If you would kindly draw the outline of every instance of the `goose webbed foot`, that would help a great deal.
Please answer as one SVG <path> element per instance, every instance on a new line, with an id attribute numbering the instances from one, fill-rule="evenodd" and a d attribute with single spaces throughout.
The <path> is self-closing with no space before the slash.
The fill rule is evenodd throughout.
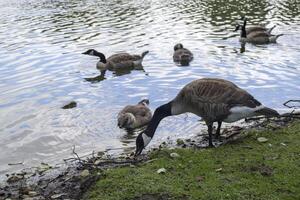
<path id="1" fill-rule="evenodd" d="M 220 139 L 220 135 L 221 129 L 222 121 L 218 121 L 218 125 L 215 136 L 216 139 Z"/>

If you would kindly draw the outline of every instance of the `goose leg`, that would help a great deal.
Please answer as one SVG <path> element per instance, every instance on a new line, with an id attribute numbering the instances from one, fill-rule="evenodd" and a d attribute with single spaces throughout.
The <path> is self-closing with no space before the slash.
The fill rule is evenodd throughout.
<path id="1" fill-rule="evenodd" d="M 212 138 L 213 124 L 211 123 L 206 125 L 208 126 L 209 141 L 209 147 L 214 147 L 212 142 Z"/>
<path id="2" fill-rule="evenodd" d="M 220 138 L 220 131 L 222 123 L 222 121 L 218 121 L 218 126 L 216 132 L 216 138 Z"/>

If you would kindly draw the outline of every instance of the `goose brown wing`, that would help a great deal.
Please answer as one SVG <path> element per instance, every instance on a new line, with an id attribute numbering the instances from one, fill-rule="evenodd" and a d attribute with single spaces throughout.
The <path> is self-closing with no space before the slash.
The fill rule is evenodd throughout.
<path id="1" fill-rule="evenodd" d="M 176 99 L 180 99 L 189 107 L 190 111 L 201 116 L 206 119 L 211 120 L 215 120 L 220 119 L 226 116 L 230 113 L 230 108 L 237 106 L 246 106 L 252 108 L 261 105 L 254 97 L 244 90 L 240 88 L 231 82 L 221 79 L 204 78 L 206 79 L 202 79 L 196 80 L 185 86 L 182 90 L 178 95 Z"/>
<path id="2" fill-rule="evenodd" d="M 109 62 L 118 63 L 120 63 L 134 60 L 134 57 L 131 55 L 127 53 L 117 53 L 119 54 L 115 54 L 111 56 L 107 59 Z"/>

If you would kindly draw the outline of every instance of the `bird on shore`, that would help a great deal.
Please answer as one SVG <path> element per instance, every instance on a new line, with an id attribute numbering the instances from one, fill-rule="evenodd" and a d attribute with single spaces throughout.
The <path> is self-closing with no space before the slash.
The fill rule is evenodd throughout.
<path id="1" fill-rule="evenodd" d="M 142 62 L 144 58 L 144 56 L 148 54 L 150 52 L 148 51 L 143 52 L 141 55 L 133 55 L 126 53 L 120 53 L 114 54 L 109 57 L 106 59 L 105 55 L 103 53 L 99 52 L 94 49 L 90 49 L 81 54 L 95 56 L 100 58 L 100 59 L 97 64 L 97 69 L 102 70 L 108 70 L 113 71 L 125 69 L 141 69 L 142 67 Z"/>
<path id="2" fill-rule="evenodd" d="M 246 91 L 240 88 L 232 82 L 226 80 L 214 78 L 204 78 L 202 79 L 195 80 L 183 87 L 183 88 L 173 100 L 159 107 L 155 110 L 154 114 L 145 131 L 139 134 L 136 139 L 136 149 L 135 156 L 139 155 L 142 151 L 149 143 L 153 137 L 156 130 L 161 120 L 168 116 L 177 115 L 188 112 L 192 113 L 201 117 L 205 122 L 208 128 L 209 140 L 209 146 L 213 147 L 212 139 L 213 123 L 217 121 L 218 125 L 216 133 L 217 138 L 220 134 L 222 122 L 227 122 L 229 123 L 237 121 L 244 118 L 260 115 L 270 116 L 279 116 L 278 112 L 263 105 Z"/>
<path id="3" fill-rule="evenodd" d="M 264 32 L 270 35 L 271 35 L 272 30 L 277 26 L 275 24 L 273 27 L 269 28 L 267 28 L 263 26 L 259 25 L 254 25 L 256 26 L 251 26 L 246 28 L 246 35 L 249 35 L 250 33 L 257 32 Z M 235 30 L 233 31 L 237 31 L 242 29 L 242 25 L 238 24 L 237 23 Z M 243 17 L 240 19 L 243 20 L 244 23 L 244 20 L 247 20 L 246 17 Z"/>
<path id="4" fill-rule="evenodd" d="M 183 66 L 185 66 L 189 65 L 189 64 L 193 59 L 193 55 L 190 50 L 187 49 L 183 47 L 184 46 L 180 43 L 179 43 L 174 46 L 173 61 L 179 63 Z"/>
<path id="5" fill-rule="evenodd" d="M 152 117 L 152 113 L 148 106 L 149 105 L 149 101 L 148 99 L 144 99 L 135 105 L 129 105 L 124 108 L 119 112 L 118 117 L 118 124 L 119 128 L 132 129 L 138 128 L 146 125 L 149 123 Z"/>
<path id="6" fill-rule="evenodd" d="M 261 31 L 255 32 L 250 32 L 248 35 L 246 31 L 246 26 L 247 22 L 245 18 L 244 21 L 244 22 L 241 28 L 240 42 L 244 43 L 246 42 L 256 44 L 261 44 L 276 43 L 278 37 L 282 36 L 284 34 L 272 35 L 271 35 L 266 32 L 259 32 Z"/>

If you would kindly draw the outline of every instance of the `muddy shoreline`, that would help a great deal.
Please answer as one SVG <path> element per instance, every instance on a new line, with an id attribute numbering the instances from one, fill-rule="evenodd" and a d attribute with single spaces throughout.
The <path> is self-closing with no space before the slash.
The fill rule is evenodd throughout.
<path id="1" fill-rule="evenodd" d="M 78 156 L 74 146 L 73 153 L 73 158 L 65 159 L 65 163 L 55 166 L 51 166 L 43 162 L 41 166 L 24 169 L 16 173 L 7 174 L 7 178 L 4 183 L 0 183 L 0 199 L 25 199 L 29 200 L 52 199 L 81 199 L 84 194 L 88 189 L 92 185 L 103 176 L 102 171 L 111 168 L 125 166 L 133 166 L 141 162 L 146 162 L 149 160 L 148 153 L 141 156 L 137 159 L 133 159 L 129 156 L 121 156 L 117 158 L 111 158 L 102 152 L 97 153 L 93 153 L 83 158 Z M 277 129 L 285 126 L 293 120 L 292 118 L 282 117 L 284 118 L 268 119 L 265 118 L 249 120 L 242 123 L 242 126 L 233 126 L 223 129 L 222 133 L 222 137 L 220 141 L 215 143 L 217 146 L 225 144 L 241 138 L 247 135 L 247 130 L 273 129 Z M 152 149 L 151 151 L 155 151 L 161 148 L 205 148 L 207 144 L 207 137 L 194 136 L 193 138 L 184 140 L 177 140 L 175 146 L 168 142 L 164 142 L 157 148 Z"/>

